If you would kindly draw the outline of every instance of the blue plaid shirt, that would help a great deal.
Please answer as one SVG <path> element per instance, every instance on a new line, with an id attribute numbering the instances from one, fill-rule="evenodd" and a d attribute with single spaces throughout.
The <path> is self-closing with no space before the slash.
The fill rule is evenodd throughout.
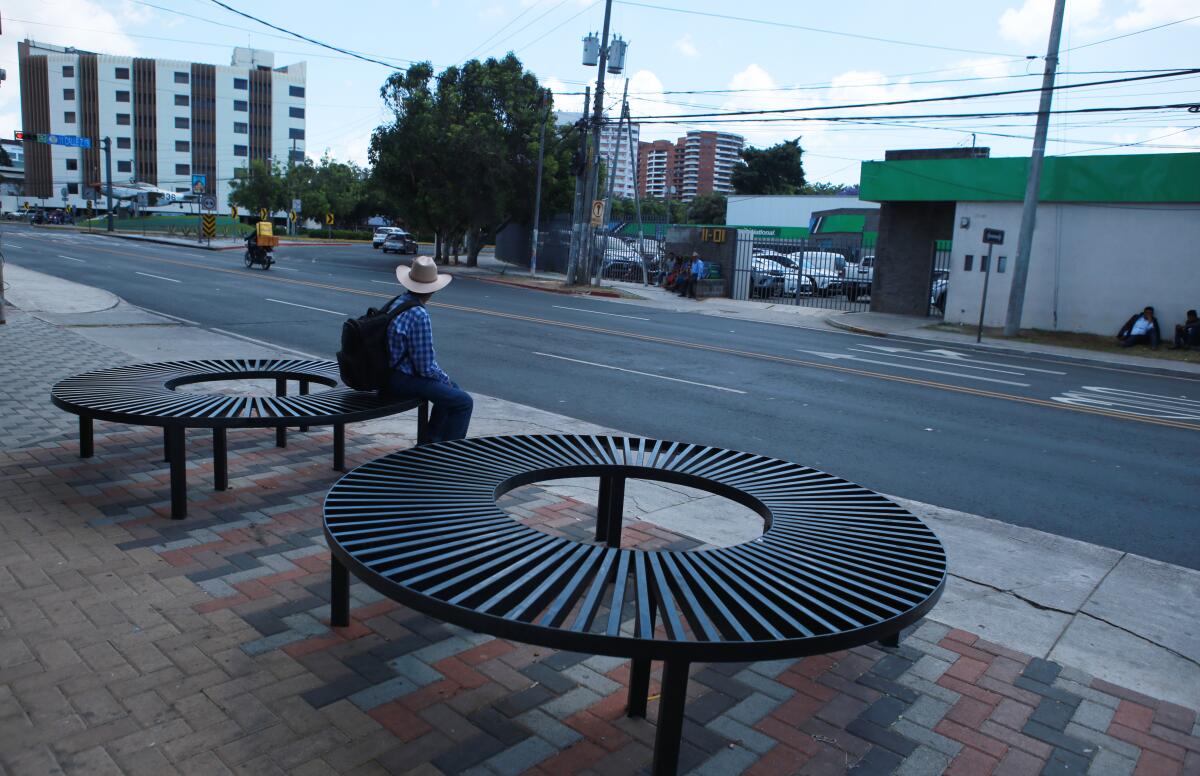
<path id="1" fill-rule="evenodd" d="M 387 338 L 391 365 L 395 369 L 407 375 L 432 379 L 451 386 L 452 382 L 436 362 L 430 318 L 427 309 L 419 304 L 398 315 L 389 326 Z M 389 310 L 413 299 L 412 294 L 405 294 Z"/>

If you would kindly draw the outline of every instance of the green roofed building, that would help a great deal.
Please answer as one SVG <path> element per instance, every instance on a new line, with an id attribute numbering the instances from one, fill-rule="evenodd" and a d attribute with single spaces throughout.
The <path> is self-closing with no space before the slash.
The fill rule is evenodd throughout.
<path id="1" fill-rule="evenodd" d="M 1043 170 L 1022 327 L 1113 334 L 1131 314 L 1153 304 L 1165 329 L 1188 309 L 1200 307 L 1200 153 L 1047 157 Z M 977 323 L 985 273 L 990 273 L 985 324 L 1004 325 L 1029 159 L 988 157 L 987 149 L 932 149 L 888 152 L 884 161 L 862 163 L 860 198 L 881 203 L 871 310 L 925 315 L 937 241 L 949 240 L 948 271 L 945 318 L 949 322 Z M 995 246 L 990 268 L 981 236 L 984 228 L 1004 230 L 1004 244 Z"/>

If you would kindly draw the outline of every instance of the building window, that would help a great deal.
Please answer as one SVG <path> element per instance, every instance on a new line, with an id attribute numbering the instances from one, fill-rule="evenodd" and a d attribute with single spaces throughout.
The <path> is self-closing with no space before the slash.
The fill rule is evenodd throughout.
<path id="1" fill-rule="evenodd" d="M 999 256 L 997 261 L 996 270 L 999 273 L 1004 273 L 1006 270 L 1007 260 L 1007 256 Z"/>
<path id="2" fill-rule="evenodd" d="M 980 255 L 979 260 L 979 271 L 985 273 L 989 271 L 989 264 L 987 255 Z"/>
<path id="3" fill-rule="evenodd" d="M 189 73 L 182 71 L 174 71 L 174 82 L 178 84 L 189 84 Z"/>
<path id="4" fill-rule="evenodd" d="M 175 128 L 180 129 L 190 129 L 190 122 L 189 118 L 185 117 L 175 117 Z"/>
<path id="5" fill-rule="evenodd" d="M 248 124 L 244 122 L 234 122 L 233 128 L 233 132 L 239 134 L 248 134 Z"/>
<path id="6" fill-rule="evenodd" d="M 70 124 L 76 123 L 76 113 L 73 111 L 65 111 L 64 114 L 64 122 Z"/>
<path id="7" fill-rule="evenodd" d="M 127 126 L 131 124 L 130 118 L 130 114 L 126 113 L 117 113 L 116 116 L 116 121 L 117 125 L 123 126 Z"/>
<path id="8" fill-rule="evenodd" d="M 293 139 L 302 140 L 305 138 L 305 133 L 304 129 L 300 128 L 289 128 L 289 139 Z"/>
<path id="9" fill-rule="evenodd" d="M 117 172 L 132 172 L 132 162 L 129 160 L 121 160 L 117 162 Z"/>
<path id="10" fill-rule="evenodd" d="M 191 169 L 189 164 L 175 164 L 175 175 L 182 175 L 186 176 L 191 174 Z"/>
<path id="11" fill-rule="evenodd" d="M 78 170 L 78 159 L 66 159 L 66 170 L 70 171 L 74 171 Z"/>
<path id="12" fill-rule="evenodd" d="M 67 183 L 68 194 L 79 195 L 79 183 L 75 182 Z"/>
<path id="13" fill-rule="evenodd" d="M 130 77 L 130 73 L 129 68 L 125 67 L 116 67 L 115 70 L 115 78 L 121 80 L 128 80 Z"/>
<path id="14" fill-rule="evenodd" d="M 75 71 L 74 66 L 68 65 L 64 65 L 62 68 L 62 74 L 64 78 L 75 78 Z"/>
<path id="15" fill-rule="evenodd" d="M 245 145 L 233 145 L 233 155 L 235 156 L 244 157 L 248 156 L 248 147 Z"/>
<path id="16" fill-rule="evenodd" d="M 297 107 L 293 106 L 289 108 L 289 116 L 293 118 L 298 118 L 302 119 L 305 118 L 305 109 L 302 107 Z"/>
<path id="17" fill-rule="evenodd" d="M 190 152 L 190 141 L 185 141 L 175 140 L 175 151 L 178 152 L 185 153 Z"/>
<path id="18" fill-rule="evenodd" d="M 115 96 L 116 102 L 121 103 L 130 103 L 130 91 L 117 91 Z"/>
<path id="19" fill-rule="evenodd" d="M 248 102 L 244 100 L 234 100 L 233 105 L 233 110 L 240 112 L 248 112 Z"/>
<path id="20" fill-rule="evenodd" d="M 189 106 L 189 96 L 184 94 L 174 94 L 174 104 L 177 106 Z"/>
<path id="21" fill-rule="evenodd" d="M 63 88 L 63 99 L 66 101 L 75 101 L 75 89 L 71 88 Z"/>
<path id="22" fill-rule="evenodd" d="M 963 270 L 967 272 L 972 271 L 973 265 L 973 255 L 968 254 L 964 256 Z"/>
<path id="23" fill-rule="evenodd" d="M 131 149 L 131 139 L 128 137 L 117 137 L 117 149 Z"/>
<path id="24" fill-rule="evenodd" d="M 235 89 L 244 90 L 248 89 L 248 80 L 244 78 L 233 78 L 233 88 Z"/>
<path id="25" fill-rule="evenodd" d="M 191 189 L 188 187 L 175 187 L 175 193 L 190 193 Z"/>
<path id="26" fill-rule="evenodd" d="M 302 98 L 305 97 L 305 88 L 301 86 L 290 85 L 289 88 L 289 96 L 294 97 L 298 97 Z"/>

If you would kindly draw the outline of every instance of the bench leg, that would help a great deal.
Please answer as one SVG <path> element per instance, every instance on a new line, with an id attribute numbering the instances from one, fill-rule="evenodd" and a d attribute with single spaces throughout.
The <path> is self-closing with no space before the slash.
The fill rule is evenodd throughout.
<path id="1" fill-rule="evenodd" d="M 287 443 L 287 429 L 283 426 L 276 427 L 276 447 L 285 448 Z M 287 395 L 287 383 L 286 379 L 276 378 L 276 396 L 282 397 Z"/>
<path id="2" fill-rule="evenodd" d="M 170 462 L 171 458 L 170 456 L 171 434 L 168 427 L 164 426 L 163 431 L 163 462 Z"/>
<path id="3" fill-rule="evenodd" d="M 186 472 L 185 445 L 185 428 L 178 426 L 165 427 L 165 433 L 167 437 L 168 459 L 170 467 L 171 517 L 177 520 L 184 519 L 187 515 Z"/>
<path id="4" fill-rule="evenodd" d="M 335 556 L 331 556 L 331 590 L 330 605 L 331 609 L 330 622 L 333 627 L 344 627 L 349 625 L 349 575 L 348 570 Z"/>
<path id="5" fill-rule="evenodd" d="M 430 408 L 428 401 L 422 401 L 417 408 L 417 445 L 429 443 L 429 433 L 428 429 Z"/>
<path id="6" fill-rule="evenodd" d="M 299 394 L 303 396 L 308 395 L 309 391 L 309 381 L 305 380 L 301 380 L 299 383 Z M 310 431 L 308 426 L 300 426 L 299 431 L 303 433 Z"/>
<path id="7" fill-rule="evenodd" d="M 333 454 L 333 468 L 338 471 L 345 471 L 345 424 L 334 424 L 333 435 L 334 436 L 333 443 L 334 447 Z"/>
<path id="8" fill-rule="evenodd" d="M 89 458 L 94 456 L 94 450 L 93 419 L 89 416 L 79 415 L 79 458 Z"/>
<path id="9" fill-rule="evenodd" d="M 633 718 L 642 718 L 646 716 L 651 665 L 650 659 L 634 658 L 632 662 L 628 689 L 627 710 L 627 716 Z"/>
<path id="10" fill-rule="evenodd" d="M 663 682 L 655 740 L 652 769 L 653 776 L 673 776 L 677 773 L 688 679 L 689 665 L 687 661 L 666 661 L 664 668 Z"/>
<path id="11" fill-rule="evenodd" d="M 597 510 L 596 541 L 604 541 L 608 547 L 619 548 L 622 527 L 625 480 L 623 476 L 601 476 Z"/>
<path id="12" fill-rule="evenodd" d="M 213 429 L 213 453 L 214 481 L 215 489 L 219 491 L 225 491 L 228 487 L 227 442 L 227 432 L 225 428 L 217 427 Z"/>
<path id="13" fill-rule="evenodd" d="M 900 637 L 900 632 L 898 631 L 895 633 L 879 640 L 879 643 L 886 647 L 896 648 L 899 647 Z"/>

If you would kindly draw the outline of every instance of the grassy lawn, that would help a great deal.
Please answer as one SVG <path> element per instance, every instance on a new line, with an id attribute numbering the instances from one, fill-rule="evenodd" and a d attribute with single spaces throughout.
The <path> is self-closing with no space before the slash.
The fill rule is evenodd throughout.
<path id="1" fill-rule="evenodd" d="M 1172 324 L 1163 326 L 1164 343 L 1156 350 L 1141 346 L 1122 348 L 1115 337 L 1090 334 L 1032 329 L 1021 330 L 1015 340 L 1030 343 L 1082 349 L 1117 354 L 1133 355 L 1160 360 L 1200 364 L 1200 350 L 1169 350 L 1175 328 Z M 972 336 L 976 334 L 976 326 L 941 323 L 926 327 L 931 329 Z M 1008 338 L 1002 337 L 1002 327 L 984 327 L 984 337 L 995 342 L 1001 342 Z"/>

